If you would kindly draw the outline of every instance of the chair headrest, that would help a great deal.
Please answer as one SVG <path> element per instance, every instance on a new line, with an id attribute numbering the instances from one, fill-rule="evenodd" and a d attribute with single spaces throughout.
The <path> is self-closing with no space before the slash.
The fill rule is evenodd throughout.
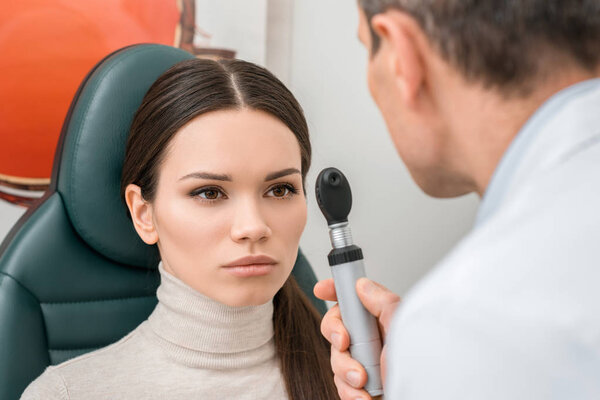
<path id="1" fill-rule="evenodd" d="M 120 178 L 128 133 L 134 115 L 148 89 L 161 74 L 177 62 L 194 57 L 189 53 L 169 46 L 145 44 L 127 47 L 113 53 L 97 64 L 81 85 L 73 101 L 62 130 L 54 164 L 51 190 L 59 191 L 64 201 L 67 213 L 76 231 L 87 244 L 104 256 L 119 263 L 143 267 L 155 267 L 158 260 L 157 249 L 142 242 L 135 231 L 120 197 Z"/>

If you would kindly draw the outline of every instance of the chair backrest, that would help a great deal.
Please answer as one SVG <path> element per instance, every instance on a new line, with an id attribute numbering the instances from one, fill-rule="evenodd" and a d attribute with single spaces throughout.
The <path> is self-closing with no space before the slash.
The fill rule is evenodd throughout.
<path id="1" fill-rule="evenodd" d="M 119 196 L 119 184 L 126 139 L 133 116 L 147 90 L 162 73 L 177 62 L 193 57 L 189 53 L 167 46 L 146 44 L 131 46 L 113 53 L 97 64 L 84 80 L 75 96 L 64 124 L 54 161 L 51 187 L 44 197 L 19 220 L 0 247 L 0 400 L 18 399 L 26 386 L 49 366 L 117 341 L 145 320 L 156 304 L 155 292 L 160 280 L 157 269 L 159 258 L 156 248 L 144 244 L 137 236 Z M 293 273 L 300 286 L 321 312 L 325 311 L 325 304 L 313 297 L 311 289 L 317 279 L 306 260 L 300 252 Z"/>

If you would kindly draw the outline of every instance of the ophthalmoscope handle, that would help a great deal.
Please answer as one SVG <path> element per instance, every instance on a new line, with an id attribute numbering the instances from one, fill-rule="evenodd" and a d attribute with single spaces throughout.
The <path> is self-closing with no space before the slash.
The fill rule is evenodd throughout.
<path id="1" fill-rule="evenodd" d="M 368 376 L 365 389 L 372 396 L 383 395 L 383 388 L 381 379 L 380 360 L 382 345 L 376 318 L 366 310 L 359 299 L 355 289 L 356 281 L 365 275 L 363 260 L 361 259 L 332 266 L 332 271 L 339 305 L 343 322 L 350 336 L 350 355 L 364 366 Z"/>
<path id="2" fill-rule="evenodd" d="M 380 367 L 380 360 L 382 345 L 377 322 L 374 316 L 367 311 L 356 294 L 356 281 L 365 275 L 362 250 L 353 244 L 347 217 L 351 209 L 352 203 L 352 197 L 349 184 L 342 172 L 334 168 L 328 168 L 321 171 L 317 179 L 316 192 L 317 201 L 328 223 L 333 249 L 328 256 L 333 276 L 339 305 L 343 322 L 350 336 L 350 353 L 366 370 L 368 377 L 365 389 L 372 397 L 382 395 L 383 390 Z"/>

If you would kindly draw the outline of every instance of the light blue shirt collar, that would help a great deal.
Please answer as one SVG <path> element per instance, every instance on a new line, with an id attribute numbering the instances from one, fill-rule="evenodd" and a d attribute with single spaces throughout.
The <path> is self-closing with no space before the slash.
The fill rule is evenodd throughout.
<path id="1" fill-rule="evenodd" d="M 480 226 L 497 211 L 507 195 L 508 189 L 520 163 L 523 161 L 523 157 L 547 121 L 570 101 L 584 93 L 600 87 L 600 78 L 580 82 L 568 87 L 555 94 L 542 105 L 524 125 L 508 148 L 497 167 L 484 194 L 475 222 L 475 227 Z"/>

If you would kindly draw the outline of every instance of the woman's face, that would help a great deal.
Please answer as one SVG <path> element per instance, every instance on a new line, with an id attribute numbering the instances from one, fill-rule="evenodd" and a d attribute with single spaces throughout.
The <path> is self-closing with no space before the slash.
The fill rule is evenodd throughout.
<path id="1" fill-rule="evenodd" d="M 181 129 L 174 137 L 159 168 L 159 176 L 156 197 L 152 203 L 145 203 L 132 213 L 138 232 L 147 243 L 157 242 L 165 270 L 203 294 L 230 306 L 261 305 L 271 300 L 287 279 L 296 260 L 299 241 L 306 222 L 306 202 L 302 186 L 300 147 L 295 136 L 283 122 L 264 112 L 245 109 L 211 112 L 197 117 Z"/>

